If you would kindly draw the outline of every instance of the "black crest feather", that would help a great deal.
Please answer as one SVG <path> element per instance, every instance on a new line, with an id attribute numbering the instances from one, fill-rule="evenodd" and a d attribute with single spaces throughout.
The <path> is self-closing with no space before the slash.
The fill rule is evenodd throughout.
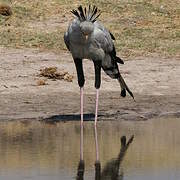
<path id="1" fill-rule="evenodd" d="M 84 10 L 81 4 L 78 8 L 78 11 L 74 9 L 70 12 L 72 13 L 81 21 L 92 21 L 90 22 L 94 23 L 100 15 L 101 14 L 97 7 L 95 5 L 93 6 L 89 5 L 87 9 L 86 8 L 85 6 Z"/>
<path id="2" fill-rule="evenodd" d="M 78 7 L 79 13 L 80 11 L 80 15 L 83 21 L 84 20 L 86 19 L 84 13 L 82 6 L 81 5 Z"/>
<path id="3" fill-rule="evenodd" d="M 78 10 L 72 10 L 71 13 L 72 13 L 79 18 L 80 18 L 80 16 L 78 12 L 76 11 Z"/>
<path id="4" fill-rule="evenodd" d="M 97 7 L 94 6 L 92 12 L 92 14 L 90 19 L 94 18 L 93 17 L 97 12 Z"/>

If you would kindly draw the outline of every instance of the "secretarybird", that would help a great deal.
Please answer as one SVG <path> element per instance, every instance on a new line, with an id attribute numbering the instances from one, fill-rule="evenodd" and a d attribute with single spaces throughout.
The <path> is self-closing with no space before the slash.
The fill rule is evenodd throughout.
<path id="1" fill-rule="evenodd" d="M 101 67 L 105 72 L 108 76 L 119 81 L 121 89 L 121 96 L 124 97 L 126 96 L 126 91 L 134 98 L 133 94 L 130 90 L 126 84 L 119 71 L 117 63 L 124 64 L 123 60 L 116 56 L 116 52 L 113 40 L 115 40 L 114 36 L 96 19 L 100 16 L 100 12 L 96 6 L 89 6 L 86 10 L 86 6 L 83 10 L 82 6 L 79 6 L 77 10 L 70 11 L 75 15 L 75 18 L 69 26 L 67 31 L 64 35 L 64 40 L 66 45 L 68 49 L 71 53 L 77 70 L 78 83 L 80 87 L 80 104 L 81 120 L 81 124 L 83 124 L 83 88 L 85 80 L 83 71 L 82 60 L 85 59 L 89 59 L 93 61 L 95 70 L 95 80 L 96 96 L 95 119 L 95 126 L 97 123 L 98 104 L 99 94 L 99 90 L 101 82 Z"/>

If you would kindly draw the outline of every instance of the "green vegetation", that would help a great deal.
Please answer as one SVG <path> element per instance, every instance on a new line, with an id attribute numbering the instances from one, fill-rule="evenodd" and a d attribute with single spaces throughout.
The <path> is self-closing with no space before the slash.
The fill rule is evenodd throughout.
<path id="1" fill-rule="evenodd" d="M 180 56 L 180 5 L 179 0 L 170 1 L 168 0 L 161 0 L 157 1 L 153 0 L 148 1 L 146 0 L 117 0 L 113 1 L 109 0 L 92 0 L 91 3 L 97 5 L 102 12 L 100 19 L 106 26 L 115 35 L 117 51 L 123 56 L 127 57 L 160 55 L 161 56 Z M 73 17 L 70 12 L 71 8 L 75 8 L 80 4 L 86 5 L 90 4 L 86 0 L 77 2 L 70 0 L 51 0 L 46 1 L 42 0 L 11 0 L 7 1 L 2 1 L 11 5 L 13 13 L 12 17 L 8 18 L 0 16 L 0 45 L 5 47 L 26 48 L 40 48 L 43 50 L 48 50 L 57 52 L 66 50 L 63 40 L 63 34 L 69 23 Z"/>

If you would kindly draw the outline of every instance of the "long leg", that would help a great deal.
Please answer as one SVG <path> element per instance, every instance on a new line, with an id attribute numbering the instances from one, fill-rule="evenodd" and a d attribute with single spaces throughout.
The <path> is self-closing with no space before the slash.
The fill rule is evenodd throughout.
<path id="1" fill-rule="evenodd" d="M 95 126 L 97 123 L 98 108 L 99 96 L 99 90 L 101 83 L 101 61 L 92 61 L 94 62 L 95 74 L 95 81 L 96 95 L 96 100 L 95 115 Z"/>
<path id="2" fill-rule="evenodd" d="M 85 83 L 83 68 L 82 63 L 82 59 L 74 59 L 74 61 L 76 68 L 78 80 L 78 83 L 81 89 L 84 85 L 84 81 Z"/>
<path id="3" fill-rule="evenodd" d="M 99 151 L 98 140 L 97 127 L 98 126 L 94 126 L 94 129 L 95 141 L 96 155 L 96 162 L 99 162 Z"/>
<path id="4" fill-rule="evenodd" d="M 82 62 L 82 59 L 74 59 L 74 61 L 76 68 L 78 80 L 78 82 L 80 89 L 80 105 L 81 121 L 81 127 L 83 124 L 83 88 L 85 80 L 84 77 Z"/>
<path id="5" fill-rule="evenodd" d="M 84 144 L 83 141 L 84 141 L 83 138 L 84 140 L 83 135 L 83 126 L 81 123 L 80 130 L 80 161 L 83 161 L 84 159 L 83 153 L 84 155 L 83 144 Z"/>
<path id="6" fill-rule="evenodd" d="M 76 68 L 78 80 L 78 82 L 80 89 L 80 107 L 81 119 L 81 123 L 80 130 L 81 128 L 80 139 L 80 161 L 78 167 L 77 180 L 82 180 L 84 175 L 84 169 L 85 167 L 83 155 L 83 88 L 85 80 L 84 77 L 82 62 L 82 59 L 74 59 L 74 61 Z"/>
<path id="7" fill-rule="evenodd" d="M 81 129 L 80 134 L 80 160 L 78 166 L 76 180 L 83 180 L 84 178 L 85 163 L 84 161 L 83 154 L 83 126 L 81 126 L 80 129 Z"/>
<path id="8" fill-rule="evenodd" d="M 99 154 L 98 141 L 97 126 L 94 126 L 94 130 L 95 140 L 96 156 L 95 167 L 95 180 L 100 180 L 101 178 L 101 165 L 99 157 Z"/>

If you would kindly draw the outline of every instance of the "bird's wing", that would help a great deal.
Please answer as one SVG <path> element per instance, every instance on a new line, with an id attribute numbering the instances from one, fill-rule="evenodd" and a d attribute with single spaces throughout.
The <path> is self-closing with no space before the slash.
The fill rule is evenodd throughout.
<path id="1" fill-rule="evenodd" d="M 68 50 L 70 51 L 70 46 L 69 48 L 70 45 L 68 32 L 69 31 L 65 32 L 64 37 L 64 41 Z"/>
<path id="2" fill-rule="evenodd" d="M 80 22 L 76 17 L 69 26 L 67 31 L 65 32 L 64 37 L 64 41 L 69 51 L 73 50 L 70 48 L 70 46 L 72 41 L 78 43 L 79 41 L 79 32 L 80 34 L 79 30 L 80 32 L 79 27 Z M 72 34 L 73 31 L 73 36 Z"/>
<path id="3" fill-rule="evenodd" d="M 96 43 L 100 44 L 99 45 L 104 51 L 106 55 L 104 59 L 102 61 L 102 67 L 106 74 L 110 76 L 111 78 L 118 79 L 119 83 L 120 81 L 121 89 L 121 96 L 125 97 L 126 95 L 126 89 L 130 95 L 134 98 L 133 94 L 129 89 L 119 71 L 117 63 L 119 63 L 124 64 L 123 60 L 120 58 L 116 56 L 116 54 L 115 45 L 114 47 L 112 36 L 109 31 L 104 28 L 103 26 L 96 23 L 97 24 L 95 29 L 94 36 L 95 41 L 97 41 Z"/>
<path id="4" fill-rule="evenodd" d="M 114 39 L 115 41 L 115 38 L 113 34 L 104 27 L 101 23 L 97 22 L 93 23 L 95 24 L 95 34 L 94 32 L 95 39 L 100 45 L 100 46 L 104 51 L 105 53 L 110 55 L 112 59 L 114 59 L 117 63 L 124 64 L 123 60 L 120 58 L 116 56 L 116 52 L 115 47 L 113 41 Z"/>
<path id="5" fill-rule="evenodd" d="M 95 22 L 94 25 L 95 25 L 94 36 L 95 40 L 105 52 L 106 53 L 108 53 L 112 51 L 114 46 L 112 39 L 112 37 L 110 33 L 103 25 L 98 22 Z"/>

